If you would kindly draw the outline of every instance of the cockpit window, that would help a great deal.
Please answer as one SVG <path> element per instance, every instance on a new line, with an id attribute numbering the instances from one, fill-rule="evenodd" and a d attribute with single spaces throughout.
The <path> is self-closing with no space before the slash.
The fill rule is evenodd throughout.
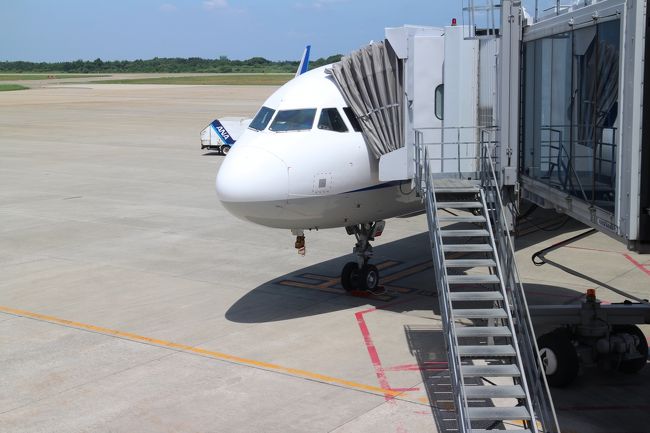
<path id="1" fill-rule="evenodd" d="M 348 118 L 349 121 L 353 128 L 355 132 L 361 132 L 361 128 L 357 118 L 350 107 L 344 107 L 343 110 Z"/>
<path id="2" fill-rule="evenodd" d="M 318 124 L 318 129 L 328 130 L 338 132 L 347 132 L 348 130 L 341 116 L 336 108 L 324 108 L 321 112 L 320 118 Z"/>
<path id="3" fill-rule="evenodd" d="M 308 130 L 312 128 L 314 121 L 316 110 L 315 108 L 313 109 L 283 110 L 278 112 L 269 129 L 276 132 Z"/>
<path id="4" fill-rule="evenodd" d="M 249 128 L 259 131 L 261 131 L 265 129 L 272 117 L 275 112 L 275 110 L 265 106 L 263 106 L 251 122 Z"/>

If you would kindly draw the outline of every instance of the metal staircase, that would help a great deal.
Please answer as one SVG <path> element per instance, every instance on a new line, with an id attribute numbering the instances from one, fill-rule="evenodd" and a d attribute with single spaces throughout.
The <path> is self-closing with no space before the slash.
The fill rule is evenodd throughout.
<path id="1" fill-rule="evenodd" d="M 449 370 L 460 432 L 485 432 L 503 429 L 508 423 L 508 431 L 533 432 L 560 432 L 540 360 L 524 294 L 517 274 L 512 243 L 509 235 L 489 145 L 482 146 L 481 171 L 481 183 L 474 185 L 448 183 L 443 187 L 434 187 L 427 145 L 416 145 L 416 184 L 426 204 L 432 253 L 444 333 L 449 359 Z"/>

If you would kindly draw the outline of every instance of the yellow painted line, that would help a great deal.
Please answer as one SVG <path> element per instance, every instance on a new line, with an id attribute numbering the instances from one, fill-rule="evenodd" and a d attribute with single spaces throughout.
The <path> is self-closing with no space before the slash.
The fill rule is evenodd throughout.
<path id="1" fill-rule="evenodd" d="M 215 351 L 143 336 L 131 333 L 73 321 L 4 306 L 0 306 L 0 311 L 11 314 L 87 330 L 107 335 L 111 335 L 139 342 L 144 342 L 158 346 L 179 350 L 184 352 L 193 353 L 235 363 L 283 373 L 293 376 L 346 387 L 364 391 L 383 396 L 396 397 L 405 393 L 403 392 L 373 386 L 299 369 L 286 367 L 275 364 L 249 359 Z"/>

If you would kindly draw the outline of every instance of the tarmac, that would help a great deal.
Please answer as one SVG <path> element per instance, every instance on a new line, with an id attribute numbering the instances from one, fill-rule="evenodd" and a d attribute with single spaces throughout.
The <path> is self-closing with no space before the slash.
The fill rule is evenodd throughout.
<path id="1" fill-rule="evenodd" d="M 384 292 L 366 298 L 347 295 L 337 280 L 343 264 L 351 259 L 353 241 L 342 229 L 307 232 L 307 255 L 297 255 L 289 231 L 268 229 L 235 219 L 217 202 L 213 179 L 224 156 L 200 150 L 199 131 L 215 117 L 252 116 L 275 87 L 253 86 L 94 85 L 58 83 L 22 91 L 0 93 L 0 425 L 1 432 L 452 432 L 448 389 L 440 395 L 435 382 L 445 374 L 446 361 L 424 216 L 389 220 L 383 235 L 375 241 L 375 263 L 380 267 Z M 613 303 L 625 298 L 601 287 L 604 283 L 642 298 L 650 297 L 650 257 L 629 252 L 624 245 L 598 232 L 548 254 L 556 262 L 592 278 L 591 282 L 550 265 L 534 266 L 529 257 L 536 251 L 587 229 L 562 215 L 536 211 L 521 225 L 516 253 L 530 304 L 559 304 L 579 302 L 587 288 L 597 288 L 598 297 Z M 570 387 L 551 390 L 562 432 L 650 432 L 650 367 L 635 375 L 585 368 Z"/>

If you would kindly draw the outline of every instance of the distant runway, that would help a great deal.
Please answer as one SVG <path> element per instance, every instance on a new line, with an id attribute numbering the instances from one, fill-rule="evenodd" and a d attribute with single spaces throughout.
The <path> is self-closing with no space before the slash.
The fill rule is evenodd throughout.
<path id="1" fill-rule="evenodd" d="M 222 208 L 214 193 L 214 177 L 223 157 L 200 150 L 199 131 L 215 117 L 252 116 L 275 87 L 261 86 L 71 85 L 46 83 L 45 87 L 0 94 L 0 392 L 0 430 L 14 432 L 401 432 L 449 431 L 449 390 L 440 387 L 446 376 L 446 351 L 442 340 L 424 216 L 389 221 L 375 248 L 375 262 L 381 266 L 386 292 L 363 298 L 348 296 L 337 281 L 341 267 L 351 256 L 353 241 L 342 229 L 307 232 L 307 256 L 297 256 L 289 231 L 268 229 L 234 219 Z M 635 376 L 586 370 L 570 388 L 553 391 L 561 427 L 570 432 L 644 432 L 650 424 L 650 368 Z M 650 257 L 627 252 L 624 246 L 603 235 L 594 235 L 550 254 L 553 259 L 608 284 L 650 298 Z M 518 244 L 520 269 L 532 303 L 574 303 L 593 284 L 549 266 L 534 267 L 529 260 L 531 253 L 584 229 L 570 222 L 558 230 L 547 233 L 528 223 Z M 553 214 L 533 222 L 548 228 L 564 218 Z M 613 302 L 621 297 L 599 289 L 598 296 Z"/>

